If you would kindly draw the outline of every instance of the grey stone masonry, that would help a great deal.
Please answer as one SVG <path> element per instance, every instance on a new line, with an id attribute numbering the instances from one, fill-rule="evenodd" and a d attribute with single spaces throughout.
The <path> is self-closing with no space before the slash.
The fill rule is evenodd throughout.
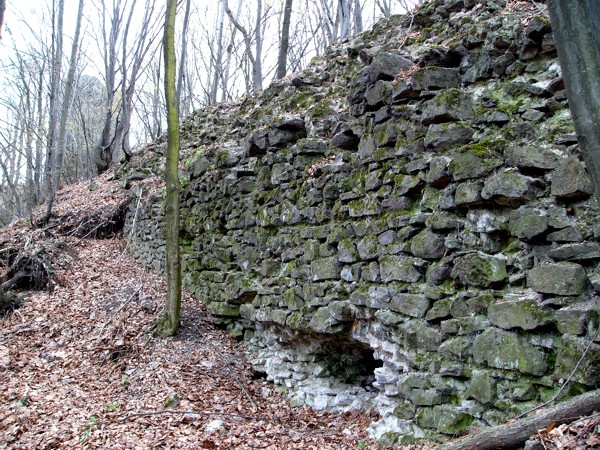
<path id="1" fill-rule="evenodd" d="M 597 330 L 600 314 L 600 211 L 574 135 L 560 71 L 547 19 L 538 15 L 536 33 L 526 34 L 523 19 L 500 0 L 482 2 L 431 0 L 410 17 L 395 16 L 377 23 L 373 30 L 338 43 L 301 72 L 236 101 L 196 111 L 182 122 L 181 201 L 181 240 L 184 284 L 204 301 L 216 321 L 245 343 L 254 366 L 288 391 L 293 404 L 335 411 L 373 408 L 382 418 L 371 425 L 371 434 L 393 444 L 423 437 L 435 439 L 503 422 L 551 397 L 573 370 L 571 393 L 600 387 L 599 342 L 592 343 L 584 358 L 578 362 Z M 140 174 L 160 174 L 165 141 L 157 140 L 120 169 L 125 184 L 143 192 L 139 207 L 134 201 L 124 229 L 134 258 L 159 271 L 163 269 L 163 195 L 139 182 Z"/>

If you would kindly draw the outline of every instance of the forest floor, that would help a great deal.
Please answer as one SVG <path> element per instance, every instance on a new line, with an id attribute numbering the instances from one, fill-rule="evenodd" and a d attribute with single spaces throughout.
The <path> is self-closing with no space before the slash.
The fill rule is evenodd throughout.
<path id="1" fill-rule="evenodd" d="M 358 414 L 320 414 L 307 409 L 291 409 L 285 395 L 275 392 L 275 386 L 262 379 L 253 379 L 254 372 L 246 361 L 242 348 L 223 331 L 214 327 L 203 305 L 189 293 L 184 294 L 181 332 L 173 339 L 154 339 L 147 330 L 164 300 L 165 284 L 160 277 L 143 269 L 126 254 L 122 239 L 86 240 L 66 239 L 73 258 L 62 283 L 51 292 L 30 292 L 24 305 L 1 321 L 0 346 L 0 447 L 36 449 L 63 448 L 176 448 L 180 449 L 245 448 L 360 448 L 370 417 Z"/>
<path id="2" fill-rule="evenodd" d="M 49 270 L 49 289 L 23 292 L 23 305 L 0 319 L 0 449 L 51 449 L 55 448 L 130 449 L 379 449 L 376 442 L 367 438 L 366 429 L 375 416 L 364 413 L 329 414 L 305 408 L 291 408 L 287 397 L 271 383 L 257 375 L 247 361 L 244 348 L 223 330 L 215 327 L 203 304 L 190 293 L 184 292 L 181 331 L 175 338 L 161 339 L 153 337 L 149 330 L 165 301 L 166 284 L 162 277 L 140 266 L 126 253 L 125 238 L 104 225 L 114 219 L 114 212 L 128 202 L 118 181 L 107 175 L 94 181 L 70 186 L 59 194 L 50 226 L 34 227 L 24 220 L 0 230 L 0 270 L 7 274 L 6 264 L 1 264 L 11 249 L 21 249 L 12 255 L 13 263 L 20 258 L 40 271 Z M 406 447 L 412 449 L 431 449 L 431 445 Z M 559 440 L 546 438 L 547 446 Z M 558 445 L 550 448 L 576 448 Z M 34 214 L 30 222 L 40 221 Z"/>
<path id="3" fill-rule="evenodd" d="M 104 220 L 123 199 L 118 183 L 107 177 L 98 181 L 71 186 L 58 195 L 52 226 L 39 229 L 22 221 L 0 230 L 0 247 L 20 246 L 39 249 L 32 252 L 52 267 L 52 290 L 26 291 L 23 305 L 0 320 L 0 448 L 49 449 L 54 448 L 155 449 L 340 449 L 377 448 L 374 442 L 367 439 L 365 430 L 374 417 L 359 413 L 335 414 L 319 413 L 307 408 L 291 408 L 285 394 L 263 378 L 258 378 L 245 357 L 244 348 L 223 330 L 215 327 L 203 304 L 187 291 L 183 294 L 182 328 L 175 338 L 161 339 L 151 336 L 150 327 L 165 301 L 166 284 L 163 278 L 137 264 L 125 250 L 125 241 L 121 235 L 100 239 L 84 237 L 96 226 L 93 221 Z"/>

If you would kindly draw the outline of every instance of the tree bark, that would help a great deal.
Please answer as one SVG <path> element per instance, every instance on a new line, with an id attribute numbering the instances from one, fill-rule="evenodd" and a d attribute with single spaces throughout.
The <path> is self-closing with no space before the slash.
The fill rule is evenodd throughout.
<path id="1" fill-rule="evenodd" d="M 340 32 L 340 39 L 344 39 L 350 35 L 351 21 L 350 9 L 349 0 L 338 0 L 338 13 Z"/>
<path id="2" fill-rule="evenodd" d="M 185 116 L 189 114 L 190 110 L 187 106 L 188 104 L 186 97 L 183 96 L 184 82 L 186 67 L 187 45 L 188 40 L 187 36 L 189 28 L 189 23 L 191 4 L 191 0 L 186 0 L 186 5 L 182 30 L 182 42 L 180 56 L 179 67 L 177 77 L 177 101 L 179 106 L 180 114 Z"/>
<path id="3" fill-rule="evenodd" d="M 289 43 L 289 33 L 291 18 L 293 0 L 286 0 L 284 6 L 282 26 L 277 68 L 276 78 L 279 79 L 283 78 L 286 74 L 287 70 L 287 58 Z"/>
<path id="4" fill-rule="evenodd" d="M 56 169 L 56 165 L 58 145 L 58 137 L 59 103 L 58 99 L 62 66 L 63 27 L 64 9 L 64 0 L 58 0 L 58 11 L 54 6 L 53 11 L 53 30 L 52 43 L 50 93 L 50 113 L 48 129 L 48 138 L 46 150 L 45 173 L 44 172 L 46 187 L 46 211 L 43 218 L 43 222 L 47 223 L 50 218 L 56 193 L 56 187 L 54 183 L 54 174 Z"/>
<path id="5" fill-rule="evenodd" d="M 122 19 L 118 4 L 114 6 L 110 19 L 110 29 L 107 36 L 105 27 L 107 10 L 104 0 L 101 3 L 102 11 L 101 18 L 102 22 L 103 38 L 103 52 L 105 79 L 105 88 L 106 96 L 104 108 L 104 121 L 101 135 L 94 148 L 94 157 L 98 175 L 107 170 L 112 160 L 112 153 L 113 139 L 111 139 L 111 132 L 113 121 L 113 114 L 115 91 L 117 41 Z"/>
<path id="6" fill-rule="evenodd" d="M 263 8 L 262 0 L 257 0 L 257 13 L 255 27 L 255 60 L 252 72 L 253 74 L 253 90 L 262 90 L 262 48 L 263 44 L 262 31 L 262 6 Z"/>
<path id="7" fill-rule="evenodd" d="M 353 12 L 354 26 L 354 34 L 359 34 L 363 32 L 362 8 L 360 1 L 361 0 L 354 0 L 354 8 Z"/>
<path id="8" fill-rule="evenodd" d="M 1 39 L 1 34 L 4 20 L 4 16 L 6 7 L 6 3 L 5 0 L 0 0 L 0 41 Z"/>
<path id="9" fill-rule="evenodd" d="M 219 9 L 217 21 L 217 49 L 215 57 L 214 69 L 209 99 L 209 103 L 212 104 L 216 103 L 219 84 L 219 80 L 222 69 L 223 45 L 224 13 L 228 9 L 227 0 L 219 0 Z"/>
<path id="10" fill-rule="evenodd" d="M 60 174 L 62 169 L 66 145 L 66 130 L 67 120 L 71 109 L 73 97 L 75 81 L 75 76 L 77 67 L 80 41 L 81 24 L 83 15 L 84 0 L 80 0 L 77 15 L 75 33 L 73 40 L 70 60 L 64 92 L 59 124 L 57 149 L 58 151 L 54 173 L 54 186 L 58 187 L 60 180 Z"/>
<path id="11" fill-rule="evenodd" d="M 535 415 L 502 425 L 485 429 L 474 435 L 437 447 L 438 450 L 497 450 L 515 448 L 519 446 L 540 429 L 545 427 L 554 422 L 559 422 L 576 417 L 588 415 L 600 408 L 600 390 L 596 390 L 578 396 L 540 412 Z"/>
<path id="12" fill-rule="evenodd" d="M 570 108 L 581 150 L 593 183 L 596 197 L 600 198 L 600 130 L 598 126 L 600 122 L 600 32 L 597 27 L 600 22 L 600 4 L 595 0 L 562 1 L 558 0 L 548 0 L 548 7 Z"/>
<path id="13" fill-rule="evenodd" d="M 174 42 L 175 38 L 175 25 L 177 0 L 167 0 L 167 6 L 163 41 L 165 72 L 165 78 L 164 82 L 167 111 L 167 137 L 168 147 L 166 155 L 165 181 L 166 187 L 166 193 L 165 206 L 166 210 L 165 225 L 167 296 L 164 314 L 157 324 L 156 332 L 162 336 L 171 336 L 177 333 L 180 325 L 181 293 L 181 270 L 179 240 L 179 225 L 180 219 L 178 167 L 180 136 L 175 73 L 176 63 Z"/>

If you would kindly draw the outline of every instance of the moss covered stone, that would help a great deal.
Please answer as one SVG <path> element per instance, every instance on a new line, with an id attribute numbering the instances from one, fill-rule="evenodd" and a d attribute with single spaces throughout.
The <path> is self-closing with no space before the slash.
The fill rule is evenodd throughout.
<path id="1" fill-rule="evenodd" d="M 367 196 L 361 199 L 351 201 L 348 205 L 348 210 L 351 217 L 359 217 L 376 215 L 380 214 L 382 209 L 381 204 L 377 198 Z"/>
<path id="2" fill-rule="evenodd" d="M 391 296 L 390 309 L 397 311 L 409 316 L 416 317 L 423 317 L 429 308 L 429 300 L 423 295 L 419 294 L 397 293 Z"/>
<path id="3" fill-rule="evenodd" d="M 551 310 L 542 307 L 534 300 L 519 300 L 515 301 L 510 301 L 500 302 L 489 305 L 488 312 L 488 317 L 491 323 L 500 328 L 506 329 L 519 328 L 525 330 L 532 330 L 551 323 L 553 319 L 553 314 Z"/>
<path id="4" fill-rule="evenodd" d="M 532 199 L 534 195 L 531 177 L 527 177 L 512 169 L 508 169 L 490 177 L 486 180 L 481 194 L 483 199 L 491 199 L 502 205 L 513 206 L 525 203 Z"/>
<path id="5" fill-rule="evenodd" d="M 410 249 L 412 254 L 417 257 L 425 259 L 432 259 L 441 258 L 444 254 L 446 250 L 444 243 L 444 236 L 426 229 L 411 239 L 411 244 Z"/>
<path id="6" fill-rule="evenodd" d="M 500 282 L 504 282 L 507 278 L 506 263 L 505 259 L 481 253 L 472 253 L 456 259 L 452 271 L 452 277 L 464 285 L 469 286 L 473 286 L 488 287 Z"/>
<path id="7" fill-rule="evenodd" d="M 548 218 L 546 213 L 540 209 L 532 208 L 521 208 L 511 213 L 509 227 L 512 235 L 521 239 L 529 240 L 545 232 L 548 228 Z"/>
<path id="8" fill-rule="evenodd" d="M 547 368 L 547 362 L 545 354 L 536 348 L 525 340 L 514 333 L 493 328 L 489 328 L 475 338 L 473 345 L 473 356 L 475 361 L 480 364 L 485 364 L 490 367 L 513 370 L 528 374 L 539 376 L 543 374 Z"/>
<path id="9" fill-rule="evenodd" d="M 339 278 L 341 269 L 337 257 L 329 257 L 325 258 L 322 258 L 312 262 L 310 268 L 311 266 L 311 273 L 313 281 L 317 281 L 335 279 Z"/>
<path id="10" fill-rule="evenodd" d="M 491 375 L 487 371 L 479 370 L 474 370 L 472 373 L 471 379 L 469 383 L 467 391 L 465 393 L 465 397 L 474 399 L 485 404 L 491 403 L 495 399 L 496 389 L 495 382 Z"/>
<path id="11" fill-rule="evenodd" d="M 565 262 L 559 263 L 550 263 L 537 266 L 527 272 L 527 286 L 534 290 L 543 293 L 561 295 L 579 295 L 584 291 L 587 281 L 587 276 L 585 270 L 580 264 Z"/>
<path id="12" fill-rule="evenodd" d="M 434 414 L 437 431 L 444 434 L 455 435 L 465 431 L 469 425 L 473 422 L 474 418 L 459 407 L 440 405 L 434 407 Z"/>
<path id="13" fill-rule="evenodd" d="M 382 282 L 398 281 L 409 282 L 415 282 L 422 278 L 422 274 L 418 268 L 421 264 L 421 260 L 417 261 L 416 259 L 402 256 L 388 255 L 380 257 L 380 271 Z"/>
<path id="14" fill-rule="evenodd" d="M 564 379 L 570 376 L 572 381 L 578 382 L 588 386 L 597 388 L 600 387 L 600 366 L 597 364 L 600 359 L 600 345 L 594 343 L 590 345 L 590 340 L 586 338 L 567 335 L 563 337 L 558 349 L 556 361 L 556 365 L 554 373 L 556 377 Z M 583 357 L 585 349 L 589 346 L 587 353 Z M 574 369 L 577 365 L 577 370 Z"/>

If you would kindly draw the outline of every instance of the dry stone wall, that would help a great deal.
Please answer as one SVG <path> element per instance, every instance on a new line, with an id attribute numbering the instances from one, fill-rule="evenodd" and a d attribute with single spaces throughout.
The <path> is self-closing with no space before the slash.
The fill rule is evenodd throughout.
<path id="1" fill-rule="evenodd" d="M 565 379 L 571 379 L 564 396 L 600 387 L 598 324 L 600 277 L 600 231 L 597 202 L 591 198 L 592 186 L 579 153 L 548 20 L 532 6 L 516 12 L 501 1 L 436 1 L 429 3 L 413 17 L 398 17 L 378 24 L 374 30 L 332 49 L 304 72 L 234 104 L 217 106 L 195 113 L 181 128 L 190 155 L 182 172 L 182 240 L 185 284 L 204 300 L 214 317 L 246 342 L 256 369 L 288 389 L 293 403 L 331 410 L 375 409 L 382 418 L 371 426 L 374 435 L 405 442 L 418 438 L 441 438 L 476 427 L 498 424 L 552 397 Z M 134 202 L 125 227 L 135 257 L 161 271 L 161 194 L 144 197 L 137 209 Z M 143 178 L 139 168 L 129 168 L 128 179 Z M 147 152 L 150 156 L 165 145 L 159 142 Z"/>

